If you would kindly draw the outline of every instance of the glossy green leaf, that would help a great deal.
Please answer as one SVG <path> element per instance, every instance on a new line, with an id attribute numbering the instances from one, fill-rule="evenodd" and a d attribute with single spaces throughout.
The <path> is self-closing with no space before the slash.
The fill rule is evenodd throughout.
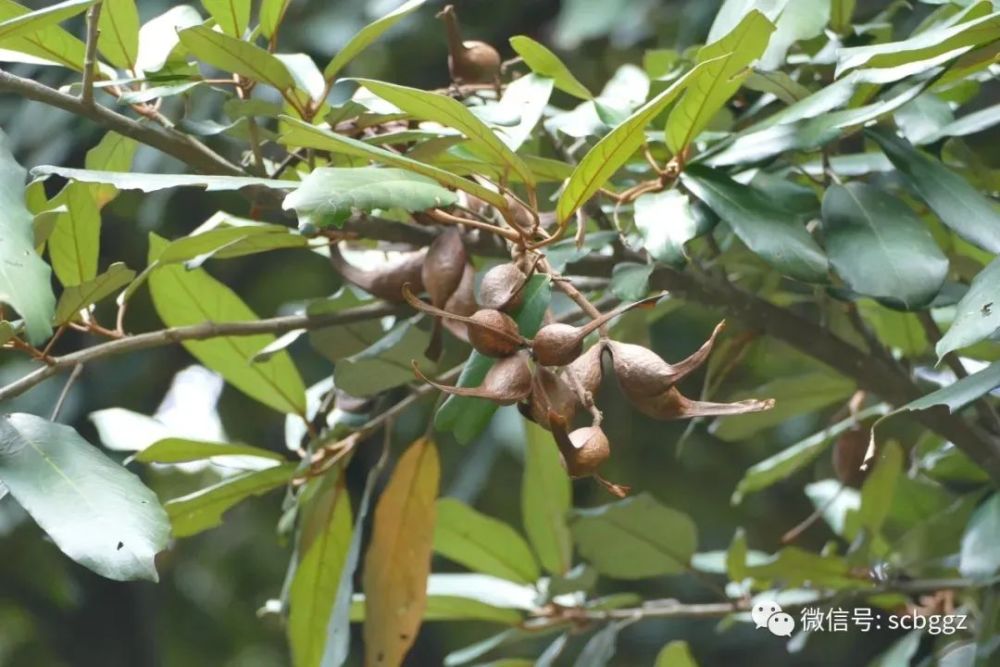
<path id="1" fill-rule="evenodd" d="M 114 580 L 157 579 L 154 556 L 166 547 L 169 537 L 167 518 L 156 497 L 136 476 L 108 458 L 71 428 L 26 413 L 0 416 L 0 480 L 24 509 L 70 558 L 101 575 Z"/>
<path id="2" fill-rule="evenodd" d="M 959 570 L 963 577 L 980 580 L 992 577 L 1000 568 L 1000 494 L 994 493 L 975 510 L 966 528 L 961 543 Z"/>
<path id="3" fill-rule="evenodd" d="M 60 296 L 56 306 L 55 321 L 57 325 L 65 324 L 77 316 L 80 311 L 106 298 L 127 285 L 132 281 L 136 274 L 123 263 L 118 262 L 111 265 L 108 270 L 92 279 L 78 285 L 67 287 Z"/>
<path id="4" fill-rule="evenodd" d="M 242 38 L 249 24 L 252 0 L 201 0 L 201 3 L 215 20 L 217 24 L 226 34 L 236 38 Z"/>
<path id="5" fill-rule="evenodd" d="M 750 467 L 738 484 L 733 494 L 733 503 L 740 503 L 746 494 L 764 489 L 796 473 L 817 459 L 828 447 L 833 440 L 856 425 L 859 421 L 875 415 L 885 415 L 889 410 L 888 404 L 881 404 L 867 408 L 858 413 L 857 417 L 847 418 L 809 436 Z"/>
<path id="6" fill-rule="evenodd" d="M 109 184 L 123 190 L 139 190 L 146 193 L 176 187 L 203 187 L 207 192 L 233 190 L 257 186 L 261 186 L 279 190 L 292 190 L 298 186 L 298 182 L 250 177 L 224 176 L 208 176 L 189 174 L 162 174 L 127 172 L 116 172 L 67 168 L 51 165 L 44 165 L 31 169 L 31 176 L 39 178 L 55 175 L 83 183 Z"/>
<path id="7" fill-rule="evenodd" d="M 354 34 L 348 42 L 327 65 L 323 73 L 327 81 L 333 81 L 339 71 L 378 38 L 402 19 L 422 6 L 426 0 L 409 0 L 384 16 L 366 26 Z"/>
<path id="8" fill-rule="evenodd" d="M 0 132 L 0 301 L 13 307 L 24 320 L 29 341 L 38 344 L 52 333 L 51 322 L 55 309 L 55 299 L 51 285 L 51 270 L 36 252 L 33 225 L 33 216 L 26 206 L 24 196 L 25 171 L 16 161 L 11 153 L 7 136 Z"/>
<path id="9" fill-rule="evenodd" d="M 943 406 L 953 413 L 959 410 L 978 398 L 1000 386 L 1000 362 L 995 362 L 985 368 L 938 390 L 934 391 L 899 408 L 893 414 L 906 411 L 915 411 L 928 409 L 937 406 Z"/>
<path id="10" fill-rule="evenodd" d="M 905 40 L 843 49 L 839 49 L 836 76 L 839 78 L 843 72 L 860 67 L 871 68 L 887 68 L 914 63 L 919 63 L 950 52 L 986 43 L 1000 39 L 1000 11 L 955 25 L 928 30 L 917 34 Z"/>
<path id="11" fill-rule="evenodd" d="M 319 667 L 327 639 L 326 631 L 333 609 L 339 583 L 347 557 L 352 533 L 350 498 L 345 483 L 338 474 L 334 482 L 324 478 L 321 486 L 303 508 L 299 545 L 299 560 L 289 593 L 288 633 L 295 667 Z"/>
<path id="12" fill-rule="evenodd" d="M 430 178 L 404 169 L 376 167 L 343 168 L 328 167 L 315 169 L 306 176 L 298 187 L 286 196 L 283 205 L 284 210 L 295 209 L 301 225 L 312 225 L 318 227 L 341 226 L 353 212 L 396 208 L 412 212 L 453 205 L 457 200 L 456 195 Z"/>
<path id="13" fill-rule="evenodd" d="M 737 182 L 720 172 L 691 164 L 683 175 L 683 184 L 728 224 L 743 243 L 766 262 L 788 276 L 808 282 L 826 282 L 828 265 L 823 251 L 804 227 L 792 219 L 761 191 Z"/>
<path id="14" fill-rule="evenodd" d="M 992 336 L 1000 327 L 1000 259 L 999 257 L 976 275 L 967 291 L 956 306 L 955 318 L 951 326 L 945 334 L 937 343 L 935 348 L 939 359 L 952 351 L 966 347 Z"/>
<path id="15" fill-rule="evenodd" d="M 286 128 L 280 139 L 285 145 L 308 147 L 375 161 L 380 163 L 402 168 L 429 177 L 441 184 L 464 191 L 500 208 L 506 208 L 506 201 L 497 193 L 470 180 L 436 167 L 354 139 L 334 133 L 287 116 L 280 117 Z"/>
<path id="16" fill-rule="evenodd" d="M 664 110 L 709 63 L 700 63 L 658 95 L 638 109 L 623 122 L 602 138 L 579 162 L 558 200 L 556 212 L 558 221 L 565 222 L 601 188 L 646 141 L 645 127 Z"/>
<path id="17" fill-rule="evenodd" d="M 594 97 L 591 93 L 570 71 L 557 55 L 540 43 L 524 35 L 517 35 L 509 39 L 510 45 L 518 54 L 533 72 L 539 75 L 553 79 L 556 88 L 583 100 L 589 100 Z"/>
<path id="18" fill-rule="evenodd" d="M 656 660 L 655 667 L 698 667 L 687 642 L 682 640 L 674 640 L 664 646 L 658 654 Z"/>
<path id="19" fill-rule="evenodd" d="M 533 423 L 525 422 L 525 456 L 521 495 L 522 522 L 525 532 L 539 562 L 544 569 L 553 574 L 562 575 L 570 570 L 573 547 L 567 520 L 572 501 L 571 484 L 564 468 L 557 448 L 550 433 Z"/>
<path id="20" fill-rule="evenodd" d="M 794 44 L 821 36 L 829 23 L 832 3 L 837 0 L 797 0 L 788 2 L 778 17 L 768 16 L 776 27 L 760 60 L 760 67 L 770 70 L 777 70 L 785 63 L 787 54 Z"/>
<path id="21" fill-rule="evenodd" d="M 634 579 L 680 573 L 687 569 L 697 546 L 697 531 L 694 523 L 686 514 L 665 506 L 645 492 L 598 508 L 574 510 L 571 521 L 573 538 L 583 556 L 602 574 L 619 579 Z"/>
<path id="22" fill-rule="evenodd" d="M 93 4 L 95 0 L 67 0 L 51 6 L 0 21 L 0 41 L 34 34 L 47 27 L 61 22 L 85 11 Z"/>
<path id="23" fill-rule="evenodd" d="M 183 4 L 174 7 L 146 22 L 140 29 L 137 69 L 147 73 L 158 72 L 164 69 L 170 63 L 174 63 L 186 56 L 186 49 L 180 45 L 178 31 L 201 24 L 203 19 L 196 8 Z"/>
<path id="24" fill-rule="evenodd" d="M 747 67 L 764 53 L 774 26 L 762 13 L 753 9 L 743 17 L 738 25 L 724 37 L 700 49 L 697 55 L 697 62 L 703 65 L 683 96 L 671 112 L 667 120 L 666 137 L 668 147 L 676 154 L 681 152 L 704 130 L 715 115 L 738 89 L 750 71 Z"/>
<path id="25" fill-rule="evenodd" d="M 461 132 L 469 139 L 469 146 L 489 162 L 517 174 L 521 181 L 529 185 L 535 185 L 534 175 L 524 162 L 482 121 L 457 100 L 433 92 L 367 79 L 357 79 L 358 83 L 376 95 L 421 120 L 436 122 Z"/>
<path id="26" fill-rule="evenodd" d="M 360 352 L 339 361 L 335 367 L 334 374 L 336 386 L 351 395 L 361 397 L 373 396 L 383 391 L 416 380 L 410 361 L 420 360 L 421 371 L 432 374 L 435 366 L 423 356 L 432 336 L 429 331 L 416 326 L 414 320 L 403 320 L 379 340 Z"/>
<path id="27" fill-rule="evenodd" d="M 486 428 L 497 409 L 496 404 L 486 400 L 452 395 L 447 398 L 435 416 L 435 428 L 444 431 L 450 431 L 460 443 L 468 444 Z M 551 299 L 551 281 L 545 276 L 537 274 L 530 278 L 524 289 L 524 302 L 514 317 L 523 336 L 534 336 L 540 326 Z M 496 360 L 472 351 L 456 384 L 461 387 L 479 386 Z"/>
<path id="28" fill-rule="evenodd" d="M 948 261 L 923 222 L 904 203 L 874 186 L 855 182 L 847 185 L 830 187 L 824 196 L 822 208 L 823 231 L 831 263 L 850 289 L 860 294 L 873 297 L 887 304 L 908 309 L 915 309 L 927 305 L 939 291 L 948 272 Z"/>
<path id="29" fill-rule="evenodd" d="M 621 262 L 614 266 L 609 289 L 616 297 L 623 301 L 636 301 L 645 297 L 649 291 L 649 279 L 654 268 L 653 264 L 644 264 L 632 262 Z"/>
<path id="30" fill-rule="evenodd" d="M 252 446 L 246 445 L 199 441 L 174 437 L 160 440 L 142 449 L 134 456 L 134 460 L 145 463 L 178 463 L 208 459 L 215 457 L 249 456 L 280 461 L 285 461 L 284 457 L 276 452 Z"/>
<path id="31" fill-rule="evenodd" d="M 511 114 L 519 119 L 516 124 L 498 128 L 500 138 L 511 150 L 516 151 L 529 139 L 540 120 L 551 96 L 553 85 L 552 79 L 533 74 L 529 74 L 519 78 L 507 85 L 501 98 L 496 107 L 500 114 Z M 538 161 L 531 162 L 524 160 L 534 177 L 538 176 Z"/>
<path id="32" fill-rule="evenodd" d="M 719 41 L 736 29 L 740 22 L 752 11 L 758 11 L 772 22 L 778 19 L 785 8 L 792 0 L 724 0 L 715 15 L 706 40 L 707 45 Z"/>
<path id="33" fill-rule="evenodd" d="M 875 140 L 899 171 L 946 225 L 967 241 L 993 253 L 1000 253 L 1000 215 L 994 203 L 966 181 L 961 175 L 925 153 L 916 149 L 904 140 L 883 131 L 869 131 L 869 135 Z"/>
<path id="34" fill-rule="evenodd" d="M 98 49 L 107 61 L 117 68 L 135 72 L 138 55 L 140 22 L 135 0 L 102 0 L 102 8 L 99 20 L 99 28 Z"/>
<path id="35" fill-rule="evenodd" d="M 182 30 L 178 33 L 180 41 L 192 54 L 209 65 L 225 71 L 235 73 L 255 81 L 268 84 L 282 92 L 294 87 L 294 82 L 286 66 L 271 53 L 248 42 L 217 32 L 205 25 L 199 25 Z"/>
<path id="36" fill-rule="evenodd" d="M 969 113 L 955 120 L 943 127 L 933 136 L 926 138 L 928 142 L 935 141 L 945 137 L 959 137 L 972 135 L 989 129 L 1000 123 L 1000 103 Z"/>
<path id="37" fill-rule="evenodd" d="M 296 466 L 292 464 L 285 464 L 261 470 L 242 473 L 227 478 L 213 485 L 184 496 L 173 499 L 163 504 L 169 517 L 174 537 L 178 538 L 187 537 L 221 525 L 224 513 L 240 502 L 252 496 L 260 495 L 287 483 L 295 472 Z"/>
<path id="38" fill-rule="evenodd" d="M 684 247 L 687 242 L 698 236 L 707 232 L 711 227 L 712 221 L 702 208 L 692 205 L 689 197 L 677 188 L 661 192 L 643 194 L 634 201 L 635 225 L 643 239 L 645 248 L 656 261 L 673 266 L 681 266 L 686 262 L 687 254 Z"/>
<path id="39" fill-rule="evenodd" d="M 98 144 L 87 152 L 85 160 L 85 169 L 95 171 L 130 172 L 132 167 L 135 152 L 138 147 L 138 142 L 133 139 L 111 131 L 103 136 Z M 114 186 L 106 184 L 94 184 L 90 189 L 98 208 L 102 208 L 116 196 L 118 191 Z"/>
<path id="40" fill-rule="evenodd" d="M 48 240 L 48 249 L 54 271 L 60 282 L 65 286 L 75 286 L 93 280 L 97 274 L 101 224 L 100 212 L 89 187 L 82 183 L 70 183 L 51 201 L 52 206 L 65 206 L 66 211 L 58 215 L 55 227 Z"/>
<path id="41" fill-rule="evenodd" d="M 85 55 L 85 46 L 83 42 L 56 24 L 50 24 L 42 27 L 38 26 L 30 32 L 0 40 L 0 48 L 27 54 L 39 59 L 43 62 L 59 65 L 82 72 Z M 8 20 L 27 16 L 31 10 L 11 0 L 0 0 L 0 20 Z"/>
<path id="42" fill-rule="evenodd" d="M 437 520 L 435 525 L 434 544 L 435 552 L 476 572 L 493 575 L 519 583 L 534 584 L 540 576 L 539 568 L 532 553 L 522 537 L 507 524 L 485 515 L 456 499 L 444 498 L 437 501 Z"/>
<path id="43" fill-rule="evenodd" d="M 300 414 L 305 413 L 305 390 L 304 383 L 287 352 L 279 352 L 264 362 L 251 362 L 257 351 L 272 343 L 276 337 L 267 333 L 248 336 L 227 336 L 198 341 L 184 341 L 183 346 L 203 364 L 219 373 L 232 385 L 249 396 L 281 412 Z M 234 292 L 201 269 L 189 271 L 177 264 L 156 268 L 149 277 L 150 290 L 157 312 L 168 328 L 210 322 L 252 321 L 258 318 Z M 162 238 L 150 235 L 150 262 L 154 262 L 167 243 Z"/>

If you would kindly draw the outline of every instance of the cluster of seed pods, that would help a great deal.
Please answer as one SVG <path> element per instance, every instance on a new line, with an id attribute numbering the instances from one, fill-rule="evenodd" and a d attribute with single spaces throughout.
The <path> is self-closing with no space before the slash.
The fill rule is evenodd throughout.
<path id="1" fill-rule="evenodd" d="M 419 378 L 448 394 L 486 399 L 500 405 L 517 405 L 523 415 L 551 432 L 568 473 L 573 477 L 592 476 L 614 494 L 624 496 L 629 488 L 606 481 L 598 471 L 610 456 L 611 446 L 601 424 L 601 413 L 594 402 L 608 366 L 626 398 L 644 415 L 663 420 L 740 414 L 770 409 L 774 401 L 753 399 L 731 403 L 715 403 L 688 399 L 675 386 L 705 362 L 724 324 L 720 323 L 706 342 L 688 358 L 672 365 L 646 347 L 602 338 L 584 351 L 587 336 L 627 310 L 656 302 L 662 295 L 623 305 L 579 327 L 562 323 L 543 324 L 532 340 L 523 336 L 511 314 L 521 307 L 528 274 L 514 262 L 496 265 L 483 276 L 477 301 L 473 292 L 473 272 L 458 232 L 450 230 L 439 236 L 426 251 L 416 251 L 372 276 L 348 265 L 335 253 L 333 263 L 346 279 L 377 296 L 392 301 L 402 300 L 437 319 L 434 327 L 446 326 L 481 354 L 497 360 L 478 387 L 461 387 L 438 384 L 425 376 L 414 361 L 413 368 Z M 574 429 L 570 427 L 581 408 L 591 415 L 591 425 Z M 422 291 L 429 296 L 430 304 L 416 296 Z"/>

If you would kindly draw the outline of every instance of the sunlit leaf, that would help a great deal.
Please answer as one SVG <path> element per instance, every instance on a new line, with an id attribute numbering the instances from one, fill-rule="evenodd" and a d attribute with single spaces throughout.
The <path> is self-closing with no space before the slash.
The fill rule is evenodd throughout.
<path id="1" fill-rule="evenodd" d="M 227 34 L 236 38 L 242 38 L 249 24 L 252 0 L 201 0 L 201 3 L 214 19 L 220 28 Z"/>
<path id="2" fill-rule="evenodd" d="M 99 143 L 87 152 L 84 165 L 87 170 L 117 172 L 130 172 L 135 152 L 138 147 L 138 141 L 112 131 L 105 134 L 101 139 Z M 114 186 L 106 184 L 96 184 L 90 188 L 98 209 L 102 208 L 116 196 L 119 191 Z"/>
<path id="3" fill-rule="evenodd" d="M 145 463 L 179 463 L 221 457 L 249 456 L 279 461 L 285 461 L 284 457 L 275 452 L 257 447 L 246 445 L 200 441 L 181 438 L 173 437 L 160 440 L 142 449 L 135 455 L 133 460 Z"/>
<path id="4" fill-rule="evenodd" d="M 232 72 L 259 82 L 268 84 L 281 91 L 285 91 L 294 87 L 294 82 L 285 65 L 271 53 L 250 43 L 213 30 L 205 25 L 199 25 L 182 30 L 178 33 L 181 43 L 195 56 L 212 66 L 228 72 Z"/>
<path id="5" fill-rule="evenodd" d="M 26 413 L 0 416 L 0 480 L 24 509 L 46 532 L 61 550 L 71 558 L 102 576 L 117 580 L 146 579 L 157 581 L 154 556 L 166 546 L 169 539 L 167 518 L 156 497 L 136 476 L 108 458 L 71 428 Z"/>
<path id="6" fill-rule="evenodd" d="M 540 43 L 524 35 L 518 35 L 510 38 L 509 42 L 513 48 L 533 72 L 539 75 L 553 79 L 555 87 L 569 94 L 584 100 L 592 99 L 593 95 L 583 84 L 579 82 L 557 55 Z"/>
<path id="7" fill-rule="evenodd" d="M 116 68 L 135 71 L 138 57 L 140 22 L 135 0 L 102 0 L 102 8 L 99 20 L 98 50 Z"/>
<path id="8" fill-rule="evenodd" d="M 689 197 L 678 189 L 671 189 L 656 193 L 646 193 L 637 198 L 634 203 L 634 215 L 636 227 L 643 239 L 645 248 L 656 261 L 673 266 L 681 266 L 686 262 L 687 256 L 684 246 L 690 240 L 708 231 L 713 222 L 702 208 L 692 205 Z"/>
<path id="9" fill-rule="evenodd" d="M 94 4 L 94 0 L 67 0 L 65 1 L 33 12 L 22 14 L 0 21 L 0 41 L 34 34 L 48 26 L 57 24 L 69 18 L 85 11 L 90 5 Z"/>
<path id="10" fill-rule="evenodd" d="M 277 32 L 291 3 L 291 0 L 262 0 L 260 4 L 259 17 L 261 32 L 265 38 L 271 39 L 273 35 Z"/>
<path id="11" fill-rule="evenodd" d="M 31 175 L 37 178 L 55 175 L 83 183 L 95 183 L 112 185 L 121 190 L 139 190 L 146 193 L 176 187 L 199 187 L 209 191 L 237 190 L 248 187 L 261 186 L 281 190 L 292 190 L 298 186 L 298 182 L 250 177 L 224 176 L 206 176 L 190 174 L 162 174 L 127 172 L 117 172 L 67 168 L 51 165 L 45 165 L 32 168 Z"/>
<path id="12" fill-rule="evenodd" d="M 66 211 L 58 215 L 55 227 L 48 240 L 48 250 L 56 276 L 64 286 L 80 285 L 95 278 L 97 274 L 101 224 L 101 215 L 90 188 L 82 183 L 69 183 L 52 201 L 52 206 L 64 206 Z"/>
<path id="13" fill-rule="evenodd" d="M 85 46 L 83 42 L 56 24 L 49 24 L 44 26 L 36 26 L 30 32 L 0 40 L 0 48 L 27 54 L 39 58 L 41 62 L 56 64 L 82 72 L 85 55 Z M 0 20 L 8 20 L 28 16 L 30 10 L 12 0 L 0 0 Z"/>
<path id="14" fill-rule="evenodd" d="M 945 334 L 937 343 L 935 348 L 939 359 L 950 352 L 968 346 L 993 335 L 1000 327 L 1000 280 L 1000 258 L 993 261 L 974 278 L 968 290 L 956 306 L 955 318 L 951 326 Z"/>
<path id="15" fill-rule="evenodd" d="M 657 656 L 655 667 L 698 667 L 687 642 L 682 640 L 675 640 L 665 645 L 660 651 Z"/>
<path id="16" fill-rule="evenodd" d="M 363 634 L 366 660 L 370 664 L 399 665 L 415 640 L 420 627 L 427 596 L 427 580 L 429 575 L 440 471 L 436 445 L 429 440 L 421 439 L 413 443 L 401 457 L 375 509 L 372 537 L 365 559 L 363 578 L 366 610 Z"/>
<path id="17" fill-rule="evenodd" d="M 98 302 L 111 295 L 131 282 L 136 274 L 123 263 L 118 262 L 111 265 L 108 270 L 92 279 L 77 285 L 67 287 L 60 296 L 56 308 L 55 323 L 60 325 L 70 321 L 82 310 Z"/>

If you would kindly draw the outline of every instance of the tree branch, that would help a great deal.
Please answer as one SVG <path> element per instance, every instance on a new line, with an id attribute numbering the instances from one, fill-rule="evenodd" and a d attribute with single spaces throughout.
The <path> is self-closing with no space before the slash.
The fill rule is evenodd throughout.
<path id="1" fill-rule="evenodd" d="M 393 315 L 405 314 L 411 312 L 407 307 L 395 304 L 377 303 L 333 313 L 313 315 L 293 315 L 252 321 L 221 323 L 207 322 L 129 336 L 86 348 L 54 359 L 50 364 L 43 366 L 0 389 L 0 401 L 17 396 L 45 380 L 65 370 L 106 357 L 193 340 L 202 340 L 225 336 L 249 336 L 263 334 L 280 334 L 299 329 L 313 329 L 346 324 Z"/>
<path id="2" fill-rule="evenodd" d="M 81 96 L 80 100 L 82 105 L 90 108 L 94 103 L 94 93 L 93 88 L 97 63 L 96 55 L 100 32 L 99 23 L 103 2 L 98 0 L 86 12 L 86 46 Z"/>
<path id="3" fill-rule="evenodd" d="M 12 92 L 25 98 L 43 103 L 89 119 L 108 129 L 155 148 L 187 164 L 197 171 L 207 174 L 240 176 L 246 174 L 241 168 L 230 162 L 196 139 L 177 130 L 160 126 L 142 123 L 97 104 L 86 104 L 82 98 L 67 94 L 31 80 L 16 76 L 0 69 L 0 92 Z"/>

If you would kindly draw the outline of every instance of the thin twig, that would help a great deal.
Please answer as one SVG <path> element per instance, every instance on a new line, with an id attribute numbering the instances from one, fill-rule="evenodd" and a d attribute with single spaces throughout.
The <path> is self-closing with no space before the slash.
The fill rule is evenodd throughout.
<path id="1" fill-rule="evenodd" d="M 66 399 L 72 387 L 75 383 L 82 373 L 84 366 L 81 362 L 74 366 L 74 367 L 59 396 L 51 414 L 50 421 L 56 422 Z"/>
<path id="2" fill-rule="evenodd" d="M 94 81 L 96 73 L 97 61 L 96 57 L 98 42 L 100 34 L 99 20 L 103 2 L 99 0 L 88 8 L 86 15 L 86 44 L 82 88 L 80 100 L 81 104 L 87 107 L 92 107 L 94 103 Z"/>

